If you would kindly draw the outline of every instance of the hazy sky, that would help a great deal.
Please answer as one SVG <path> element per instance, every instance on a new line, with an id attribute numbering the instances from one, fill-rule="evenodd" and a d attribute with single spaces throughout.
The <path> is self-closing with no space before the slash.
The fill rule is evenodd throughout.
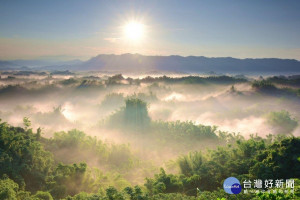
<path id="1" fill-rule="evenodd" d="M 53 0 L 49 1 L 0 0 L 0 59 L 17 59 L 50 58 L 71 59 L 75 58 L 84 59 L 101 54 L 139 53 L 149 55 L 200 55 L 212 57 L 227 56 L 242 58 L 249 57 L 266 57 L 295 58 L 300 60 L 300 0 L 277 0 L 221 0 L 217 1 L 187 0 L 177 1 L 173 0 L 147 1 L 127 1 L 123 0 L 117 1 L 112 0 L 98 1 Z M 132 21 L 136 21 L 145 25 L 143 37 L 140 41 L 128 41 L 124 34 L 123 26 Z"/>

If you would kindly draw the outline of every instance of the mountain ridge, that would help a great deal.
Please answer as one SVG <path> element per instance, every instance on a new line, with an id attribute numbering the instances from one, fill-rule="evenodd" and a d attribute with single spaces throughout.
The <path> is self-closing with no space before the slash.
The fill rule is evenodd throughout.
<path id="1" fill-rule="evenodd" d="M 61 62 L 56 64 L 31 67 L 35 70 L 61 70 L 84 71 L 150 71 L 154 70 L 161 71 L 180 71 L 190 73 L 210 72 L 211 71 L 221 73 L 238 73 L 261 72 L 283 72 L 288 72 L 292 73 L 296 72 L 300 72 L 300 61 L 293 59 L 269 58 L 248 58 L 218 57 L 192 56 L 186 56 L 174 55 L 166 56 L 152 55 L 150 56 L 138 54 L 130 54 L 129 53 L 120 55 L 112 54 L 100 54 L 91 58 L 86 61 L 69 61 Z M 18 67 L 23 66 L 21 62 L 14 63 L 14 61 L 0 61 L 0 69 L 8 69 L 6 68 L 18 69 Z M 30 62 L 35 62 L 31 60 Z"/>

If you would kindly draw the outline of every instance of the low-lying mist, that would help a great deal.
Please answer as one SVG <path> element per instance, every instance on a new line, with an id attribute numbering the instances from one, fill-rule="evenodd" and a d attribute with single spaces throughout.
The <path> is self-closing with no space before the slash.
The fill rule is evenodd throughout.
<path id="1" fill-rule="evenodd" d="M 165 166 L 171 171 L 178 170 L 171 164 L 172 160 L 179 156 L 195 150 L 203 150 L 230 143 L 230 139 L 238 136 L 248 138 L 252 135 L 265 137 L 271 134 L 300 135 L 298 123 L 300 106 L 299 86 L 288 82 L 282 83 L 274 82 L 270 78 L 222 76 L 158 76 L 134 77 L 118 75 L 110 76 L 99 74 L 83 74 L 62 75 L 37 74 L 28 76 L 1 76 L 0 83 L 0 118 L 12 125 L 23 126 L 23 118 L 28 117 L 31 122 L 31 128 L 35 130 L 40 127 L 44 137 L 56 140 L 78 134 L 76 131 L 68 135 L 68 131 L 81 130 L 87 136 L 80 136 L 78 140 L 95 142 L 91 137 L 103 142 L 100 146 L 95 144 L 96 153 L 79 145 L 75 147 L 66 145 L 59 147 L 47 146 L 55 155 L 56 161 L 69 163 L 85 161 L 89 166 L 96 167 L 107 172 L 114 171 L 114 165 L 125 165 L 116 171 L 123 174 L 126 179 L 135 184 L 143 182 L 144 178 L 157 172 L 160 166 Z M 131 168 L 132 162 L 137 163 L 137 167 Z M 101 150 L 101 145 L 105 146 L 106 150 Z M 66 154 L 72 159 L 65 159 Z M 220 141 L 221 137 L 226 140 Z"/>

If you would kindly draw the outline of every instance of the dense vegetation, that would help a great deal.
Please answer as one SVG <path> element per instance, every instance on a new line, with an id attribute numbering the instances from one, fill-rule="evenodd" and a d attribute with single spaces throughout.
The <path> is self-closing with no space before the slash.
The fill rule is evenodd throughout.
<path id="1" fill-rule="evenodd" d="M 252 136 L 249 140 L 239 139 L 233 144 L 205 152 L 192 152 L 177 159 L 178 166 L 180 170 L 180 174 L 169 174 L 163 169 L 152 178 L 147 178 L 144 185 L 132 187 L 124 180 L 117 181 L 118 177 L 111 177 L 114 175 L 105 175 L 97 169 L 89 168 L 85 162 L 70 164 L 66 163 L 76 161 L 69 157 L 57 158 L 59 150 L 72 148 L 75 154 L 82 154 L 76 159 L 83 160 L 90 150 L 99 158 L 98 162 L 103 166 L 128 169 L 139 164 L 134 162 L 134 156 L 130 154 L 130 150 L 123 146 L 108 146 L 95 138 L 86 135 L 82 132 L 75 130 L 68 132 L 56 133 L 53 138 L 47 139 L 40 136 L 40 130 L 33 132 L 28 119 L 24 119 L 25 128 L 11 126 L 4 122 L 0 123 L 0 164 L 1 168 L 0 172 L 1 178 L 0 186 L 1 190 L 0 195 L 3 199 L 46 199 L 58 199 L 62 198 L 73 199 L 155 199 L 190 198 L 209 195 L 221 198 L 225 194 L 220 189 L 225 178 L 233 175 L 241 180 L 252 178 L 274 179 L 279 178 L 300 178 L 300 167 L 298 158 L 300 157 L 300 138 L 290 137 L 270 137 L 266 139 Z M 243 194 L 238 194 L 241 199 L 248 197 Z M 207 192 L 198 194 L 197 189 Z M 66 164 L 57 161 L 62 159 Z"/>
<path id="2" fill-rule="evenodd" d="M 271 112 L 266 115 L 267 119 L 267 121 L 270 125 L 276 129 L 276 133 L 284 134 L 288 134 L 293 132 L 298 125 L 298 124 L 297 120 L 292 118 L 290 114 L 286 111 L 282 110 L 284 111 L 276 112 Z"/>

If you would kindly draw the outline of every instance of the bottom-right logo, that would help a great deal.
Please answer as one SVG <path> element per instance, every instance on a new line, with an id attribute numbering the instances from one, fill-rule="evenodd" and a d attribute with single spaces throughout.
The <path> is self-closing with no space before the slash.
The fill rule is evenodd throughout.
<path id="1" fill-rule="evenodd" d="M 230 177 L 226 179 L 223 184 L 223 187 L 226 193 L 231 194 L 239 194 L 241 191 L 241 185 L 238 179 L 234 177 Z"/>

